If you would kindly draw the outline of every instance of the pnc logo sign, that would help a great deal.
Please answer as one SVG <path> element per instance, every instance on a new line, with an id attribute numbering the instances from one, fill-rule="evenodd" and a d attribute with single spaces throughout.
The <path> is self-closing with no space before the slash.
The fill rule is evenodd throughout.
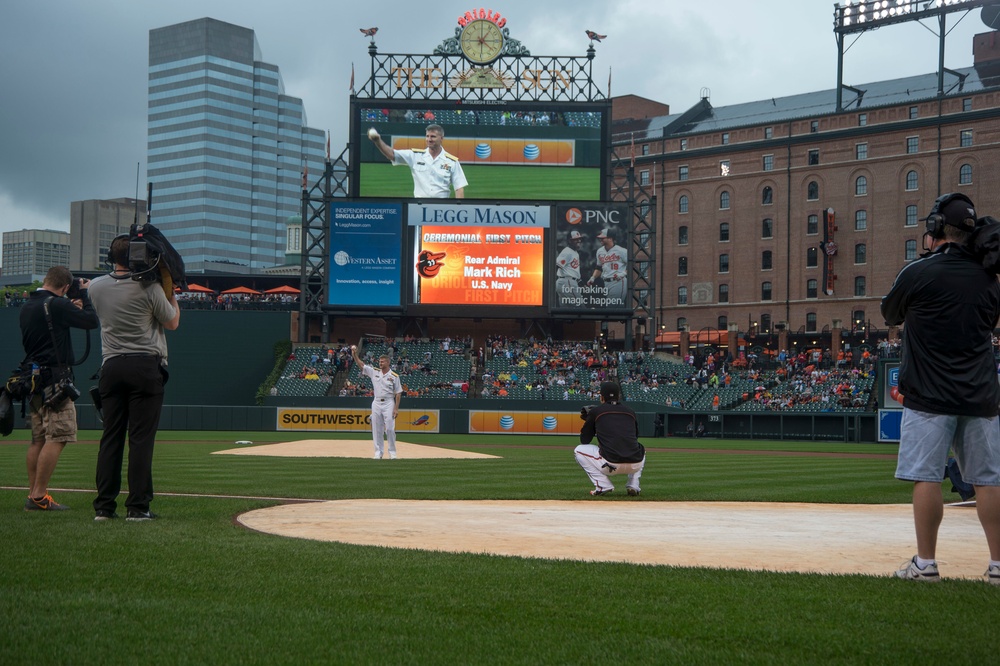
<path id="1" fill-rule="evenodd" d="M 580 224 L 583 218 L 583 213 L 577 208 L 571 208 L 566 211 L 565 217 L 568 223 L 572 225 Z"/>

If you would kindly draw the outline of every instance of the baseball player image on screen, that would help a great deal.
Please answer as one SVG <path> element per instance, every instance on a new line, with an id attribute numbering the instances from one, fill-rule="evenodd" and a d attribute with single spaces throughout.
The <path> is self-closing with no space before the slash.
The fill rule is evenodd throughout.
<path id="1" fill-rule="evenodd" d="M 373 396 L 371 420 L 374 448 L 374 459 L 382 459 L 384 455 L 384 446 L 383 439 L 387 440 L 390 459 L 397 459 L 395 429 L 395 420 L 398 415 L 400 398 L 402 393 L 401 383 L 398 375 L 390 369 L 390 358 L 386 355 L 380 356 L 378 369 L 364 363 L 358 354 L 357 345 L 351 345 L 352 355 L 362 374 L 372 380 L 373 388 Z"/>
<path id="2" fill-rule="evenodd" d="M 601 230 L 597 237 L 602 246 L 596 252 L 597 265 L 587 283 L 590 287 L 596 284 L 599 278 L 604 282 L 608 307 L 624 307 L 626 303 L 627 269 L 627 251 L 621 246 L 616 244 L 610 229 L 606 228 Z"/>
<path id="3" fill-rule="evenodd" d="M 580 304 L 579 296 L 580 292 L 581 264 L 579 251 L 581 247 L 583 238 L 582 234 L 576 230 L 572 230 L 568 236 L 568 244 L 559 254 L 556 259 L 557 272 L 556 285 L 557 302 L 559 306 L 576 306 Z"/>

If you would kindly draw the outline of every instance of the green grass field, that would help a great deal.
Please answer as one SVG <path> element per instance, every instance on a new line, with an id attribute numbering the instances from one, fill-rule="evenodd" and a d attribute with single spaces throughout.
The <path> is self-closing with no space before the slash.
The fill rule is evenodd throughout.
<path id="1" fill-rule="evenodd" d="M 271 498 L 548 499 L 588 501 L 589 482 L 572 458 L 573 437 L 407 435 L 404 440 L 503 456 L 500 460 L 400 460 L 389 464 L 357 459 L 293 459 L 210 455 L 244 438 L 260 444 L 289 439 L 281 433 L 161 432 L 154 463 L 159 521 L 93 523 L 91 508 L 97 433 L 87 432 L 64 452 L 52 483 L 53 494 L 73 510 L 49 514 L 23 512 L 27 432 L 20 430 L 0 444 L 0 530 L 4 540 L 0 569 L 0 664 L 306 664 L 572 664 L 608 661 L 651 664 L 810 663 L 991 663 L 1000 649 L 996 623 L 1000 589 L 976 581 L 948 580 L 929 586 L 884 577 L 787 574 L 435 553 L 290 539 L 248 531 L 233 522 L 238 513 L 279 503 Z M 702 500 L 908 503 L 909 486 L 893 480 L 894 461 L 892 445 L 651 439 L 641 501 Z M 774 456 L 753 454 L 758 450 L 849 453 L 852 457 Z M 598 502 L 631 501 L 613 495 Z"/>
<path id="2" fill-rule="evenodd" d="M 464 195 L 471 199 L 591 201 L 600 199 L 600 171 L 596 168 L 462 165 L 469 183 Z M 395 166 L 386 163 L 362 163 L 360 167 L 361 197 L 411 198 L 413 194 L 413 184 L 409 169 L 403 166 Z"/>

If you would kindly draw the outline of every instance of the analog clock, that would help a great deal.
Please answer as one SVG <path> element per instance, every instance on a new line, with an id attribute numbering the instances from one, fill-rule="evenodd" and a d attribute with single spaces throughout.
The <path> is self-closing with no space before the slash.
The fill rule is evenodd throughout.
<path id="1" fill-rule="evenodd" d="M 495 23 L 487 19 L 476 19 L 468 23 L 461 32 L 460 43 L 461 52 L 467 59 L 473 63 L 481 65 L 489 63 L 499 57 L 504 45 L 504 37 L 500 27 Z"/>

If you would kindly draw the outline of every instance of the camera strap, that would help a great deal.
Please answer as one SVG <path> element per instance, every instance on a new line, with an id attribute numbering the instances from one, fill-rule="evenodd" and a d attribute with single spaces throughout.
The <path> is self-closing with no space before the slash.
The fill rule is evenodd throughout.
<path id="1" fill-rule="evenodd" d="M 58 343 L 55 336 L 50 307 L 50 303 L 55 296 L 49 296 L 44 300 L 43 307 L 47 324 L 53 344 L 54 351 L 58 364 L 67 368 L 80 365 L 86 360 L 89 355 L 91 346 L 90 331 L 85 331 L 86 343 L 85 351 L 80 360 L 73 364 L 63 363 L 60 355 Z"/>

